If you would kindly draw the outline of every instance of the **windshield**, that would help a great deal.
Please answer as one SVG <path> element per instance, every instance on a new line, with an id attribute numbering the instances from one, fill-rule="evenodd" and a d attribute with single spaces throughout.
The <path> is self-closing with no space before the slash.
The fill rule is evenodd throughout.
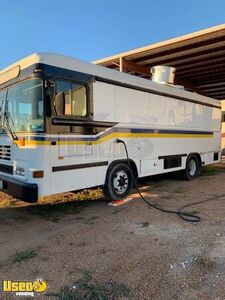
<path id="1" fill-rule="evenodd" d="M 2 109 L 5 109 L 4 113 L 8 115 L 9 124 L 11 128 L 14 132 L 29 132 L 44 131 L 43 102 L 43 81 L 40 79 L 30 79 L 25 81 L 18 83 L 4 90 L 0 91 L 0 104 Z M 3 131 L 3 126 L 4 122 L 2 116 L 0 133 L 4 132 Z M 3 104 L 5 100 L 5 105 Z"/>

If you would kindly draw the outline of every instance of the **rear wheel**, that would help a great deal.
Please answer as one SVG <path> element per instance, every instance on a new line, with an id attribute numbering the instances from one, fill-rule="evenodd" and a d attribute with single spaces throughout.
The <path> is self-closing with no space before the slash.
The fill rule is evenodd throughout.
<path id="1" fill-rule="evenodd" d="M 109 168 L 104 189 L 104 193 L 110 198 L 114 200 L 121 199 L 125 197 L 129 194 L 131 190 L 133 185 L 133 181 L 131 171 L 129 167 L 124 163 L 118 163 Z"/>
<path id="2" fill-rule="evenodd" d="M 188 156 L 186 163 L 186 167 L 182 172 L 182 177 L 187 180 L 191 180 L 198 176 L 201 170 L 201 164 L 197 156 L 193 154 L 192 154 Z"/>

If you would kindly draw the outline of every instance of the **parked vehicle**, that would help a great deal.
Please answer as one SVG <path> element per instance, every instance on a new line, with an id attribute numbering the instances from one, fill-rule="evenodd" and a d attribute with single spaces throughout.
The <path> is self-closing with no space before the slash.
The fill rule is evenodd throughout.
<path id="1" fill-rule="evenodd" d="M 13 196 L 28 202 L 35 202 L 42 196 L 99 186 L 103 186 L 106 193 L 113 199 L 119 199 L 128 195 L 132 187 L 133 177 L 127 159 L 124 145 L 118 139 L 125 142 L 134 176 L 140 177 L 176 171 L 180 171 L 185 178 L 190 180 L 197 176 L 202 166 L 220 161 L 221 153 L 221 109 L 219 101 L 171 86 L 159 84 L 151 81 L 57 54 L 38 53 L 21 60 L 0 72 L 0 92 L 1 114 L 0 143 L 0 188 Z"/>

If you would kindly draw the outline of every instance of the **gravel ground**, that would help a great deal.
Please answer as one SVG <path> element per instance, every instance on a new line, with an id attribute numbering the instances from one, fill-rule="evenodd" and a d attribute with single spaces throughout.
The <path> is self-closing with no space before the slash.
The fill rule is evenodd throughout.
<path id="1" fill-rule="evenodd" d="M 36 205 L 30 206 L 8 198 L 5 194 L 1 194 L 0 224 L 1 228 L 0 241 L 0 280 L 24 280 L 33 281 L 37 278 L 41 278 L 49 283 L 46 294 L 35 294 L 34 299 L 91 299 L 133 299 L 137 300 L 154 299 L 215 299 L 220 300 L 225 299 L 225 184 L 225 165 L 220 164 L 206 169 L 200 177 L 190 182 L 180 180 L 173 176 L 144 179 L 140 184 L 147 199 L 160 206 L 175 209 L 191 203 L 214 198 L 213 200 L 189 207 L 184 210 L 199 214 L 203 220 L 199 223 L 195 224 L 182 221 L 178 216 L 159 212 L 146 206 L 135 193 L 131 196 L 132 200 L 122 206 L 114 207 L 107 205 L 107 201 L 101 198 L 95 201 L 65 202 L 52 205 Z M 30 299 L 27 297 L 18 297 L 12 294 L 1 293 L 0 299 Z"/>

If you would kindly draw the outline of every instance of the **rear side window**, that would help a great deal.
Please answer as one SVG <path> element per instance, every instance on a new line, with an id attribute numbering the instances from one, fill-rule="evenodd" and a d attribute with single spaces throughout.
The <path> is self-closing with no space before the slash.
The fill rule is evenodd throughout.
<path id="1" fill-rule="evenodd" d="M 56 93 L 63 92 L 64 92 L 65 96 L 65 114 L 66 116 L 85 117 L 87 114 L 87 91 L 86 86 L 79 83 L 70 82 L 66 81 L 59 80 L 57 81 L 56 82 Z"/>
<path id="2" fill-rule="evenodd" d="M 222 122 L 225 122 L 225 111 L 222 111 Z"/>

